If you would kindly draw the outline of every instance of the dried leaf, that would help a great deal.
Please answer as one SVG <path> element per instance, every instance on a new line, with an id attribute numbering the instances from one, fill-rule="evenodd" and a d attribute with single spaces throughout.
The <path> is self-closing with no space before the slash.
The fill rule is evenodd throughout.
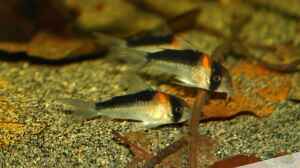
<path id="1" fill-rule="evenodd" d="M 278 102 L 282 101 L 287 100 L 288 94 L 292 86 L 291 85 L 291 75 L 287 74 L 276 73 L 276 72 L 269 70 L 260 65 L 252 64 L 253 63 L 240 62 L 240 63 L 234 66 L 231 71 L 232 71 L 232 75 L 236 76 L 243 77 L 248 80 L 258 81 L 264 85 L 265 86 L 259 86 L 258 83 L 254 86 L 252 91 L 249 91 L 253 94 L 257 94 L 262 97 L 265 101 L 274 102 Z M 246 89 L 241 86 L 240 89 Z M 246 91 L 242 91 L 240 92 L 244 92 Z"/>
<path id="2" fill-rule="evenodd" d="M 231 157 L 227 159 L 222 160 L 215 163 L 211 166 L 209 167 L 212 168 L 233 168 L 244 165 L 257 162 L 261 160 L 260 159 L 254 156 L 238 155 Z"/>
<path id="3" fill-rule="evenodd" d="M 90 38 L 80 37 L 73 37 L 69 36 L 65 37 L 60 35 L 50 34 L 51 33 L 40 32 L 35 35 L 29 43 L 23 42 L 0 42 L 0 50 L 2 50 L 13 53 L 26 52 L 28 55 L 37 57 L 50 60 L 57 60 L 69 57 L 99 53 L 106 49 L 104 47 L 99 45 L 96 40 Z"/>
<path id="4" fill-rule="evenodd" d="M 198 165 L 201 167 L 207 167 L 207 166 L 212 164 L 213 163 L 217 160 L 214 154 L 214 152 L 216 148 L 216 142 L 210 138 L 206 136 L 205 136 L 200 135 L 196 137 L 198 145 L 199 148 L 197 149 L 199 154 L 197 159 L 198 161 Z M 159 142 L 159 137 L 147 134 L 144 132 L 132 132 L 124 135 L 123 135 L 130 143 L 138 146 L 142 149 L 147 153 L 151 150 L 151 146 L 153 146 L 153 144 L 158 144 Z M 182 148 L 177 151 L 166 157 L 161 163 L 156 166 L 157 168 L 166 167 L 178 168 L 182 167 L 184 157 L 187 153 L 187 148 Z M 134 147 L 130 147 L 130 148 L 134 155 L 135 156 L 133 162 L 134 163 L 141 161 L 141 158 L 146 159 L 148 160 L 148 156 L 144 156 L 144 154 L 141 154 L 140 151 L 136 151 Z"/>
<path id="5" fill-rule="evenodd" d="M 278 103 L 278 102 L 286 100 L 290 89 L 290 78 L 286 75 L 281 75 L 263 68 L 258 65 L 250 64 L 242 62 L 234 66 L 231 74 L 235 76 L 233 82 L 235 94 L 229 102 L 219 99 L 212 100 L 209 105 L 205 107 L 204 112 L 204 116 L 209 118 L 214 117 L 230 117 L 237 114 L 241 112 L 250 112 L 254 114 L 259 117 L 269 116 L 274 110 L 273 103 Z M 252 86 L 246 86 L 252 82 Z M 261 83 L 262 87 L 257 83 Z M 253 82 L 258 80 L 260 82 Z M 237 80 L 242 78 L 242 80 Z M 244 82 L 247 80 L 249 82 Z"/>
<path id="6" fill-rule="evenodd" d="M 114 135 L 119 141 L 125 145 L 127 145 L 131 151 L 134 155 L 134 159 L 133 160 L 129 165 L 132 165 L 128 167 L 133 167 L 136 162 L 150 159 L 154 156 L 152 154 L 148 152 L 150 150 L 147 150 L 141 147 L 141 146 L 136 140 L 132 140 L 132 138 L 135 139 L 136 137 L 140 137 L 140 135 L 138 135 L 136 136 L 129 133 L 129 134 L 126 135 L 128 136 L 124 136 L 116 132 L 115 131 Z M 143 139 L 142 137 L 141 139 Z"/>
<path id="7" fill-rule="evenodd" d="M 202 168 L 203 168 L 207 167 L 213 163 L 217 160 L 214 154 L 216 147 L 216 142 L 207 136 L 199 135 L 195 139 L 197 143 L 197 148 L 192 152 L 197 152 L 198 154 L 196 160 L 197 158 L 197 167 Z M 186 145 L 186 147 L 181 148 L 175 152 L 165 158 L 161 163 L 156 166 L 158 167 L 164 167 L 181 168 L 183 165 L 183 160 L 187 154 L 188 150 Z"/>
<path id="8" fill-rule="evenodd" d="M 129 161 L 128 167 L 136 167 L 143 161 L 151 159 L 154 155 L 150 152 L 153 141 L 153 140 L 158 139 L 150 136 L 146 136 L 145 132 L 131 132 L 123 135 L 122 135 L 118 133 L 114 133 L 116 138 L 118 138 L 123 144 L 128 146 L 130 150 L 133 154 L 134 156 L 130 163 Z"/>
<path id="9" fill-rule="evenodd" d="M 131 143 L 136 144 L 138 144 L 143 147 L 146 151 L 151 151 L 151 148 L 153 140 L 157 139 L 158 137 L 155 136 L 155 137 L 147 135 L 145 132 L 139 131 L 141 132 L 133 132 L 127 133 L 123 136 L 126 137 Z"/>

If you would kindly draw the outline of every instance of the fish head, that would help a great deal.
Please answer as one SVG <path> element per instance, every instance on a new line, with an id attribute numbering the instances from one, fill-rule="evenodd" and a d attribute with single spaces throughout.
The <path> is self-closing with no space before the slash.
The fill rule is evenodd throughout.
<path id="1" fill-rule="evenodd" d="M 172 117 L 172 122 L 176 123 L 180 123 L 185 121 L 189 119 L 191 116 L 191 110 L 185 101 L 181 99 L 174 96 L 170 96 L 171 114 L 172 114 L 171 119 Z"/>
<path id="2" fill-rule="evenodd" d="M 194 85 L 194 87 L 212 91 L 217 92 L 226 93 L 229 97 L 233 95 L 233 91 L 232 82 L 231 76 L 228 70 L 220 63 L 216 61 L 211 60 L 208 55 L 203 55 L 200 62 L 195 66 L 192 69 L 192 81 L 190 85 Z"/>
<path id="3" fill-rule="evenodd" d="M 232 80 L 231 76 L 229 72 L 224 66 L 217 62 L 212 63 L 212 67 L 210 79 L 209 90 L 222 93 L 226 93 L 228 97 L 231 97 L 233 94 L 233 87 Z"/>

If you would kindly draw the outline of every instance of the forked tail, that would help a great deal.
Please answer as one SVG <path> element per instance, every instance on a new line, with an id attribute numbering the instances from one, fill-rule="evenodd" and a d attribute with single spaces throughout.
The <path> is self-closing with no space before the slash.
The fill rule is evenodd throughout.
<path id="1" fill-rule="evenodd" d="M 102 43 L 106 43 L 110 48 L 110 50 L 106 57 L 108 59 L 114 61 L 124 62 L 125 63 L 130 64 L 131 67 L 138 67 L 138 65 L 143 65 L 146 61 L 146 57 L 145 59 L 146 52 L 134 49 L 127 46 L 127 42 L 124 40 L 123 39 L 100 33 L 94 33 L 95 37 Z"/>
<path id="2" fill-rule="evenodd" d="M 95 103 L 82 101 L 83 100 L 75 99 L 65 98 L 63 99 L 58 99 L 57 102 L 58 104 L 63 106 L 63 110 L 71 112 L 71 113 L 74 117 L 82 120 L 94 118 L 98 116 L 95 106 Z"/>

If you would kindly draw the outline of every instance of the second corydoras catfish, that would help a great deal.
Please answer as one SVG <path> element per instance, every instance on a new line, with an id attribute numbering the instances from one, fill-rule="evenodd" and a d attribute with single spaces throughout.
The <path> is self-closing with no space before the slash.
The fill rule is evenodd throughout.
<path id="1" fill-rule="evenodd" d="M 110 99 L 106 101 L 96 102 L 98 103 L 85 102 L 81 100 L 75 99 L 61 99 L 58 101 L 64 105 L 66 110 L 73 112 L 73 115 L 82 119 L 89 119 L 102 116 L 107 117 L 114 119 L 122 119 L 129 120 L 142 121 L 143 126 L 147 128 L 152 128 L 167 124 L 180 123 L 185 121 L 189 119 L 191 114 L 190 108 L 186 104 L 184 101 L 176 97 L 162 92 L 149 90 L 145 90 L 139 92 L 122 96 L 117 96 Z"/>
<path id="2" fill-rule="evenodd" d="M 199 88 L 217 92 L 222 92 L 226 93 L 230 96 L 232 93 L 232 87 L 231 78 L 228 71 L 219 63 L 210 59 L 208 55 L 197 51 L 188 49 L 182 50 L 168 49 L 152 53 L 147 53 L 146 58 L 146 62 L 139 72 L 143 76 L 156 77 L 154 78 L 160 79 L 183 86 L 195 88 Z"/>
<path id="3" fill-rule="evenodd" d="M 180 48 L 175 38 L 165 42 L 172 42 L 168 45 L 159 42 L 159 45 L 151 45 L 147 43 L 146 46 L 151 46 L 150 48 L 138 44 L 137 42 L 149 39 L 149 36 L 146 39 L 138 40 L 134 44 L 130 43 L 132 45 L 126 45 L 126 41 L 118 39 L 118 43 L 111 48 L 111 52 L 108 56 L 108 59 L 119 60 L 128 63 L 128 66 L 134 74 L 138 74 L 145 79 L 151 79 L 159 83 L 164 82 L 176 84 L 187 87 L 206 89 L 211 91 L 227 93 L 229 97 L 233 94 L 232 83 L 231 77 L 227 69 L 220 63 L 210 58 L 209 55 L 196 50 L 188 49 L 175 49 Z M 135 77 L 128 81 L 132 84 L 131 81 L 135 81 L 133 86 L 136 87 L 139 80 Z M 156 43 L 160 39 L 155 39 Z M 145 48 L 149 49 L 146 52 Z M 141 85 L 146 85 L 141 82 Z M 163 48 L 159 48 L 163 46 Z"/>

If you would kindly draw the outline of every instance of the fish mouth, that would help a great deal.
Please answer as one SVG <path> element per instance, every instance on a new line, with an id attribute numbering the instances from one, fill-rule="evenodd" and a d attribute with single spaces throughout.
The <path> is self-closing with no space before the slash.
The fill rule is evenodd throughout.
<path id="1" fill-rule="evenodd" d="M 220 92 L 225 93 L 230 96 L 233 94 L 232 79 L 230 74 L 228 70 L 221 64 L 217 62 L 213 62 L 212 67 L 212 72 L 210 78 L 210 83 L 209 90 L 217 92 Z"/>

